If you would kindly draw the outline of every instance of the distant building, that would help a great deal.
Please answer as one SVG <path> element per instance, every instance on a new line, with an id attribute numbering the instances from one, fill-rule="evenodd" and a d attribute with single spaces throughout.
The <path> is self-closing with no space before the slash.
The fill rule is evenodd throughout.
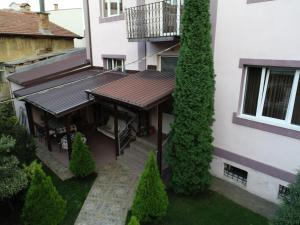
<path id="1" fill-rule="evenodd" d="M 67 29 L 80 36 L 84 37 L 85 27 L 84 21 L 83 10 L 82 8 L 61 9 L 59 9 L 58 4 L 54 4 L 54 10 L 52 10 L 48 11 L 49 15 L 49 20 L 54 23 L 62 27 Z M 76 48 L 85 47 L 85 38 L 81 38 L 83 39 L 74 39 L 74 47 Z"/>
<path id="2" fill-rule="evenodd" d="M 48 13 L 38 13 L 30 11 L 30 5 L 25 3 L 21 4 L 12 3 L 9 9 L 0 10 L 0 84 L 0 99 L 7 98 L 9 94 L 6 81 L 6 78 L 9 73 L 14 71 L 7 70 L 7 66 L 4 66 L 5 63 L 13 61 L 20 61 L 24 60 L 28 62 L 28 59 L 37 58 L 46 54 L 53 54 L 75 48 L 73 39 L 82 37 L 49 21 Z"/>

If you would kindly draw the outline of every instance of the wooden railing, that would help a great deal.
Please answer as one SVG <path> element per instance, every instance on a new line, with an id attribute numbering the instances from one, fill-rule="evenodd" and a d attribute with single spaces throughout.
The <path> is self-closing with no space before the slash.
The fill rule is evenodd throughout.
<path id="1" fill-rule="evenodd" d="M 141 40 L 155 38 L 159 38 L 180 36 L 180 18 L 182 14 L 183 8 L 183 0 L 177 0 L 176 4 L 172 3 L 174 0 L 165 0 L 149 4 L 128 8 L 126 10 L 127 34 L 127 38 L 130 40 Z"/>

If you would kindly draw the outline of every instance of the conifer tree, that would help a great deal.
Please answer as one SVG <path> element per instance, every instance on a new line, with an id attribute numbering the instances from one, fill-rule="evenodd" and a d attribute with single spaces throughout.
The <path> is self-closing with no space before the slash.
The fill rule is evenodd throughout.
<path id="1" fill-rule="evenodd" d="M 284 197 L 281 205 L 277 212 L 275 217 L 272 222 L 272 225 L 299 225 L 300 223 L 300 173 L 299 171 L 295 183 L 290 185 L 289 188 L 289 193 Z"/>
<path id="2" fill-rule="evenodd" d="M 61 222 L 64 217 L 66 213 L 66 203 L 59 194 L 56 189 L 52 182 L 51 178 L 46 176 L 40 164 L 36 164 L 32 181 L 26 195 L 25 202 L 23 209 L 22 218 L 24 225 L 57 225 Z"/>
<path id="3" fill-rule="evenodd" d="M 172 127 L 171 136 L 169 144 L 167 161 L 172 171 L 172 186 L 176 193 L 191 194 L 195 194 L 204 190 L 210 185 L 211 177 L 209 171 L 212 158 L 213 145 L 212 129 L 214 110 L 214 93 L 215 87 L 211 41 L 211 34 L 210 15 L 209 11 L 210 5 L 210 0 L 186 0 L 184 6 L 184 11 L 182 21 L 182 26 L 181 45 L 178 63 L 176 70 L 176 86 L 174 94 L 174 113 L 175 119 Z"/>
<path id="4" fill-rule="evenodd" d="M 132 208 L 132 215 L 137 217 L 140 222 L 146 222 L 155 221 L 161 219 L 166 213 L 168 206 L 168 197 L 166 192 L 165 187 L 160 177 L 160 176 L 154 152 L 150 152 L 144 171 L 139 182 L 135 197 Z"/>
<path id="5" fill-rule="evenodd" d="M 8 199 L 14 195 L 16 194 L 27 186 L 27 178 L 26 174 L 19 166 L 19 162 L 17 158 L 13 155 L 12 155 L 10 151 L 14 146 L 16 141 L 12 138 L 7 136 L 2 136 L 0 139 L 0 200 Z"/>
<path id="6" fill-rule="evenodd" d="M 72 151 L 71 158 L 69 166 L 70 170 L 77 176 L 81 177 L 85 177 L 89 175 L 94 172 L 95 168 L 95 162 L 87 145 L 83 142 L 82 136 L 78 131 L 75 136 L 72 146 Z"/>

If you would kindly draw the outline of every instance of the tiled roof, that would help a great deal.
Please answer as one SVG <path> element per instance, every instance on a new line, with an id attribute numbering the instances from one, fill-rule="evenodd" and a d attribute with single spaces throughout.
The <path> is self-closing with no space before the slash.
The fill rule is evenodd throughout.
<path id="1" fill-rule="evenodd" d="M 145 70 L 147 71 L 140 72 L 136 74 L 130 75 L 118 80 L 112 82 L 106 85 L 101 86 L 97 88 L 93 89 L 92 93 L 96 96 L 107 98 L 141 108 L 148 108 L 162 99 L 170 95 L 173 91 L 175 87 L 175 76 L 157 71 Z"/>
<path id="2" fill-rule="evenodd" d="M 18 90 L 14 92 L 15 96 L 20 97 L 25 97 L 24 100 L 29 103 L 58 117 L 63 115 L 74 110 L 77 110 L 93 102 L 93 99 L 88 97 L 86 90 L 89 90 L 119 79 L 121 79 L 125 76 L 123 73 L 115 72 L 103 73 L 103 71 L 95 68 L 92 68 L 76 72 L 64 77 L 27 88 Z M 80 82 L 76 81 L 80 80 Z"/>
<path id="3" fill-rule="evenodd" d="M 0 10 L 0 34 L 11 35 L 16 35 L 39 36 L 45 36 L 60 37 L 77 38 L 81 38 L 81 37 L 68 30 L 57 25 L 49 21 L 49 28 L 50 34 L 43 34 L 39 29 L 39 19 L 40 19 L 38 14 L 33 12 L 24 12 L 9 10 Z"/>

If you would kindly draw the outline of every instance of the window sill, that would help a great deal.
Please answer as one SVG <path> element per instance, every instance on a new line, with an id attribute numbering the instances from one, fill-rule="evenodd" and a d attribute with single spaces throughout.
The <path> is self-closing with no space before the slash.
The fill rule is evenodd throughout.
<path id="1" fill-rule="evenodd" d="M 300 139 L 300 131 L 275 125 L 269 124 L 262 122 L 249 119 L 240 116 L 236 113 L 233 113 L 232 123 L 252 128 L 264 131 L 271 133 L 288 137 L 296 139 Z"/>
<path id="2" fill-rule="evenodd" d="M 124 20 L 125 18 L 124 14 L 119 15 L 107 17 L 104 17 L 100 16 L 99 19 L 99 23 L 104 23 L 116 21 Z"/>

